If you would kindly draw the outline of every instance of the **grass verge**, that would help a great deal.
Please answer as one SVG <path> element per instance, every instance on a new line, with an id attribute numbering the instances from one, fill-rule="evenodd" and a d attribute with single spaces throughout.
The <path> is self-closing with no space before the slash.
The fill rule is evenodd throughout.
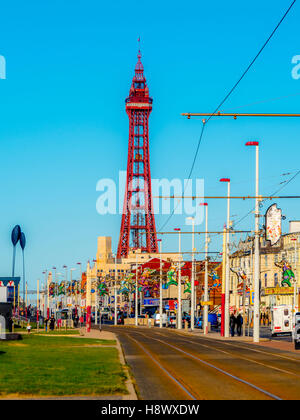
<path id="1" fill-rule="evenodd" d="M 126 394 L 126 376 L 119 361 L 117 348 L 98 345 L 107 344 L 106 340 L 71 337 L 57 337 L 49 338 L 32 334 L 24 337 L 22 341 L 0 342 L 0 398 L 12 394 L 21 396 L 58 396 Z M 111 344 L 116 343 L 111 339 Z"/>

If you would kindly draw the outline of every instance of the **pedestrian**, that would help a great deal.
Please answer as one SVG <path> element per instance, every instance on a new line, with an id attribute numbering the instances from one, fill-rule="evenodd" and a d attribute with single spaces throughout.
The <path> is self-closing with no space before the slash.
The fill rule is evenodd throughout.
<path id="1" fill-rule="evenodd" d="M 230 324 L 231 336 L 234 337 L 235 333 L 236 318 L 233 312 L 230 317 Z"/>
<path id="2" fill-rule="evenodd" d="M 46 333 L 48 328 L 49 317 L 48 317 L 44 320 L 45 328 Z"/>
<path id="3" fill-rule="evenodd" d="M 50 330 L 52 330 L 53 332 L 55 325 L 55 319 L 53 315 L 52 315 L 50 319 Z"/>
<path id="4" fill-rule="evenodd" d="M 29 334 L 31 330 L 31 326 L 29 322 L 28 323 L 26 329 L 27 329 L 27 333 Z"/>
<path id="5" fill-rule="evenodd" d="M 10 333 L 13 331 L 13 320 L 11 316 L 8 318 L 8 329 Z"/>
<path id="6" fill-rule="evenodd" d="M 74 320 L 74 327 L 77 328 L 79 323 L 79 317 L 77 313 Z"/>
<path id="7" fill-rule="evenodd" d="M 243 323 L 243 318 L 241 314 L 239 313 L 236 319 L 237 331 L 238 336 L 241 336 L 242 327 Z"/>

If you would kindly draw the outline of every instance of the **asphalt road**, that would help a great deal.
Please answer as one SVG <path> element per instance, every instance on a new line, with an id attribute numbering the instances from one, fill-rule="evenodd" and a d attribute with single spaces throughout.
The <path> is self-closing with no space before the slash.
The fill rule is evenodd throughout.
<path id="1" fill-rule="evenodd" d="M 116 333 L 124 350 L 126 362 L 130 367 L 136 383 L 136 387 L 139 398 L 149 400 L 238 399 L 300 399 L 300 354 L 286 352 L 242 342 L 221 341 L 208 338 L 187 335 L 183 332 L 171 331 L 167 329 L 117 326 L 105 326 L 104 328 Z"/>

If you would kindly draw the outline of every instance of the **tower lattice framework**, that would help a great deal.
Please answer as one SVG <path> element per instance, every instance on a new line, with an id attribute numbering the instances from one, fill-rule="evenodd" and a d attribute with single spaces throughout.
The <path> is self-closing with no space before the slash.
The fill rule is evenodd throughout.
<path id="1" fill-rule="evenodd" d="M 139 51 L 135 72 L 129 94 L 125 101 L 126 105 L 126 112 L 129 118 L 129 137 L 126 186 L 119 242 L 117 256 L 119 258 L 123 258 L 128 256 L 129 249 L 141 249 L 142 252 L 158 252 L 156 231 L 152 197 L 150 164 L 149 147 L 149 117 L 152 110 L 152 98 L 149 97 L 149 92 L 144 75 L 144 70 L 141 61 L 141 55 Z"/>

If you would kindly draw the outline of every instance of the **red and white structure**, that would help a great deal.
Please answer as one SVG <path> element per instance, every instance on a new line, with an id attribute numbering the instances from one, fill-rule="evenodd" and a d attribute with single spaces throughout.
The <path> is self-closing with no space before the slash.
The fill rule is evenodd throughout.
<path id="1" fill-rule="evenodd" d="M 150 165 L 149 146 L 149 117 L 152 110 L 152 98 L 149 97 L 149 92 L 143 72 L 144 71 L 141 59 L 141 55 L 139 50 L 138 57 L 138 61 L 135 68 L 135 73 L 129 93 L 129 95 L 126 99 L 126 112 L 129 118 L 129 137 L 126 188 L 125 193 L 121 226 L 119 242 L 117 254 L 117 258 L 127 258 L 130 249 L 141 249 L 142 252 L 157 253 L 158 249 L 152 198 Z"/>

